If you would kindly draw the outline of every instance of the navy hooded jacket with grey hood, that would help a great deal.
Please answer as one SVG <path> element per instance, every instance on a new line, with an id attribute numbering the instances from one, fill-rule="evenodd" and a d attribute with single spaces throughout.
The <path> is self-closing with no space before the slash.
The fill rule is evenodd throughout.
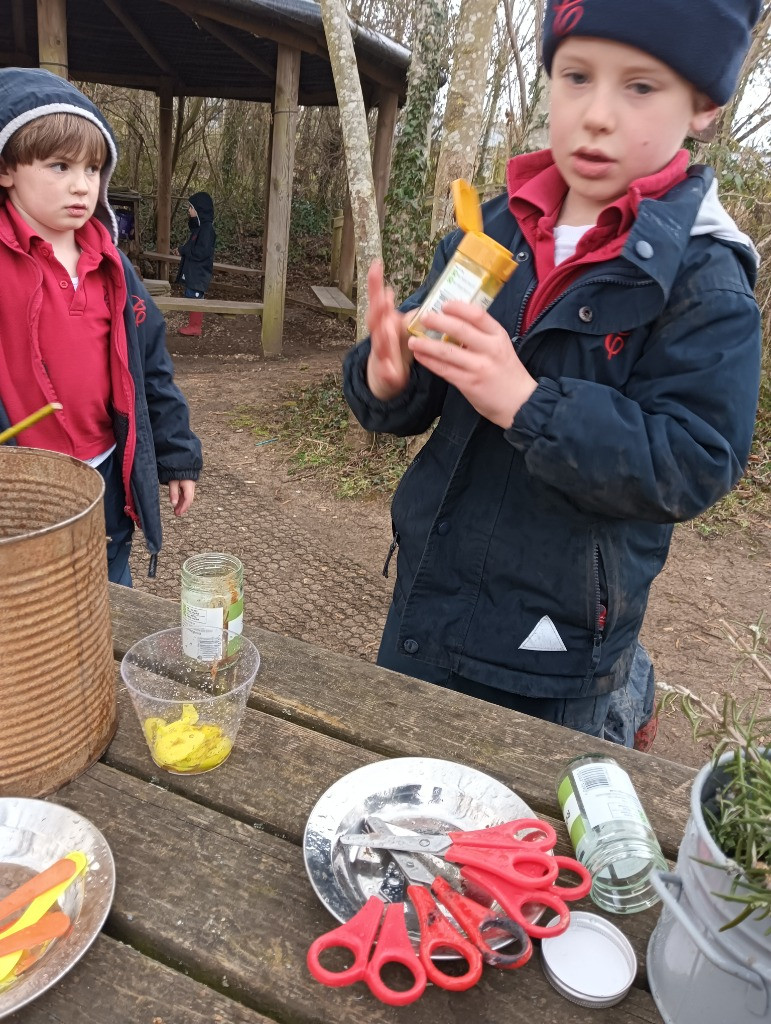
<path id="1" fill-rule="evenodd" d="M 165 343 L 165 321 L 127 257 L 119 251 L 127 286 L 127 301 L 122 313 L 127 345 L 127 371 L 133 380 L 134 408 L 128 415 L 113 413 L 116 457 L 123 468 L 124 484 L 150 552 L 154 557 L 161 548 L 162 538 L 158 484 L 174 480 L 197 479 L 202 468 L 201 443 L 190 428 L 188 405 L 173 379 L 173 367 Z M 0 70 L 0 153 L 13 133 L 30 121 L 43 115 L 61 112 L 83 116 L 98 126 L 107 142 L 108 158 L 102 171 L 98 201 L 94 216 L 105 225 L 117 244 L 117 223 L 108 201 L 108 185 L 117 160 L 117 148 L 109 125 L 96 106 L 67 81 L 43 69 L 8 68 Z M 4 258 L 34 259 L 1 238 Z M 0 400 L 0 431 L 9 425 L 8 416 Z M 7 342 L 0 336 L 0 346 Z"/>

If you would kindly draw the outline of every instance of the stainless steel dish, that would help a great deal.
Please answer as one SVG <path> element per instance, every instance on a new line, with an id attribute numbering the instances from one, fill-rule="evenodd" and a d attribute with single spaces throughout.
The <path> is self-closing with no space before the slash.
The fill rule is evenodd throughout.
<path id="1" fill-rule="evenodd" d="M 375 815 L 399 830 L 434 833 L 483 828 L 519 818 L 536 816 L 530 807 L 506 785 L 476 769 L 444 760 L 416 757 L 385 760 L 356 769 L 333 784 L 320 798 L 308 817 L 304 838 L 304 859 L 311 883 L 321 902 L 338 921 L 348 921 L 374 893 L 391 902 L 404 899 L 404 879 L 386 851 L 344 846 L 340 841 L 341 835 L 365 831 L 368 817 Z M 417 855 L 427 866 L 461 889 L 459 868 L 431 855 Z M 414 909 L 408 904 L 405 923 L 416 946 L 420 933 Z"/>
<path id="2" fill-rule="evenodd" d="M 34 875 L 74 850 L 82 851 L 88 859 L 88 871 L 62 894 L 58 905 L 70 918 L 73 926 L 66 936 L 51 943 L 39 960 L 18 977 L 0 984 L 0 1019 L 10 1015 L 36 998 L 59 980 L 85 953 L 101 929 L 112 902 L 115 883 L 114 860 L 105 838 L 91 822 L 65 807 L 43 800 L 0 797 L 0 899 Z"/>

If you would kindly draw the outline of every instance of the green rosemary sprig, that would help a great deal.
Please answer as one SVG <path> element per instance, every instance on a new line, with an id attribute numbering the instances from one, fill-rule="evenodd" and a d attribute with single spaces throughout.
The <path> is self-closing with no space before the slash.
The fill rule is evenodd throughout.
<path id="1" fill-rule="evenodd" d="M 714 764 L 729 750 L 734 754 L 719 767 L 722 782 L 709 806 L 703 808 L 707 828 L 719 848 L 739 869 L 729 894 L 720 894 L 722 898 L 741 905 L 740 911 L 722 930 L 732 927 L 754 915 L 760 920 L 771 916 L 771 714 L 769 697 L 759 692 L 751 699 L 741 704 L 732 694 L 725 694 L 721 705 L 707 703 L 685 687 L 656 683 L 661 692 L 660 711 L 678 706 L 690 723 L 694 741 L 707 740 L 714 744 L 712 759 Z M 767 638 L 762 630 L 762 618 L 750 630 L 754 642 L 746 646 L 727 623 L 723 623 L 730 641 L 743 657 L 751 660 L 764 678 L 771 678 L 768 667 Z M 765 934 L 771 934 L 770 925 Z"/>

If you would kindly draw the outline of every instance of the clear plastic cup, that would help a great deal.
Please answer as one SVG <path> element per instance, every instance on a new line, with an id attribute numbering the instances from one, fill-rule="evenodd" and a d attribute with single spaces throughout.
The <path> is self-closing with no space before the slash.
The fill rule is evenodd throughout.
<path id="1" fill-rule="evenodd" d="M 248 697 L 260 664 L 259 651 L 247 637 L 225 630 L 211 629 L 211 642 L 204 658 L 193 658 L 183 652 L 182 628 L 175 627 L 145 637 L 130 648 L 122 659 L 121 674 L 132 701 L 154 762 L 168 772 L 187 775 L 208 772 L 223 763 L 230 754 L 242 721 Z"/>

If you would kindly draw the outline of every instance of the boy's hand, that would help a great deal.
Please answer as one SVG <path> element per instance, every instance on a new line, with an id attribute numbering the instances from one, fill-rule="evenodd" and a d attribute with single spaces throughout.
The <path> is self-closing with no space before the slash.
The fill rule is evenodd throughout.
<path id="1" fill-rule="evenodd" d="M 180 516 L 184 515 L 193 503 L 196 484 L 193 480 L 173 480 L 169 482 L 169 495 L 170 501 L 174 509 L 175 516 Z"/>
<path id="2" fill-rule="evenodd" d="M 537 388 L 537 383 L 527 372 L 516 353 L 506 330 L 485 311 L 468 303 L 453 301 L 444 303 L 441 313 L 425 314 L 423 321 L 426 326 L 451 336 L 457 344 L 411 336 L 408 344 L 417 361 L 458 389 L 480 414 L 504 429 L 510 428 L 517 412 Z"/>
<path id="3" fill-rule="evenodd" d="M 367 385 L 376 398 L 385 401 L 394 397 L 404 390 L 408 382 L 413 357 L 407 346 L 406 316 L 395 309 L 393 289 L 385 286 L 382 263 L 374 261 L 368 270 L 368 289 L 369 303 L 367 323 L 371 338 L 371 349 L 367 365 Z"/>

